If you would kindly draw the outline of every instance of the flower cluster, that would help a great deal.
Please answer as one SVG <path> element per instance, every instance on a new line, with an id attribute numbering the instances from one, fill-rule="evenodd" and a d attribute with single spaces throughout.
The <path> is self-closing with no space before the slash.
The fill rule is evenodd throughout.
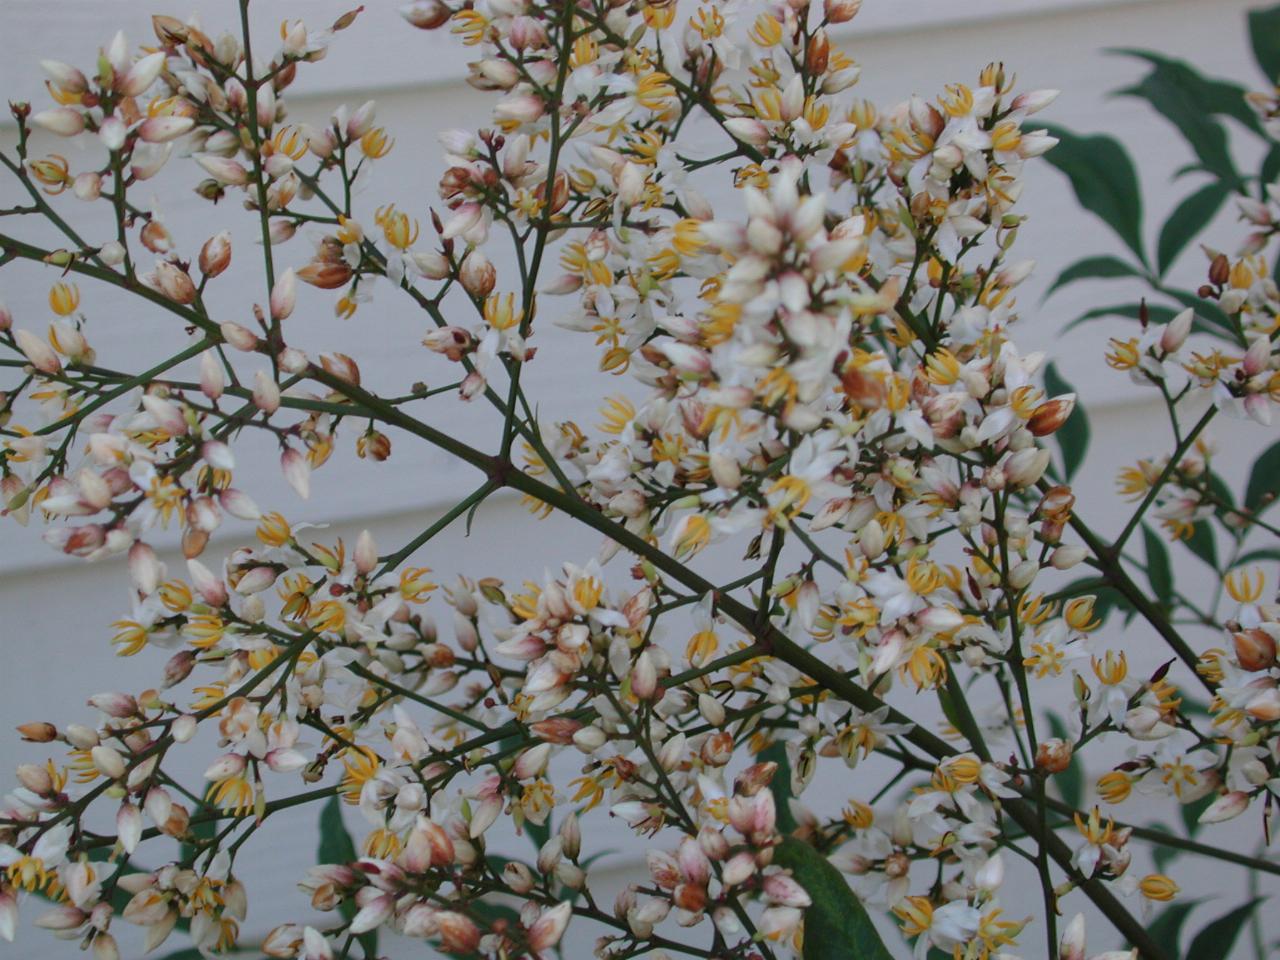
<path id="1" fill-rule="evenodd" d="M 17 106 L 19 156 L 3 160 L 68 244 L 55 250 L 0 233 L 4 257 L 56 267 L 47 333 L 0 308 L 0 344 L 15 383 L 0 396 L 0 492 L 13 519 L 46 523 L 45 540 L 78 558 L 127 557 L 133 606 L 112 627 L 118 655 L 166 658 L 150 688 L 94 695 L 95 723 L 24 722 L 22 737 L 63 756 L 22 766 L 0 813 L 0 936 L 13 937 L 19 898 L 50 901 L 34 921 L 113 960 L 116 918 L 143 927 L 148 950 L 180 928 L 206 956 L 237 945 L 250 908 L 236 858 L 263 824 L 310 800 L 323 803 L 331 842 L 349 804 L 366 828 L 299 884 L 330 924 L 276 924 L 259 944 L 266 956 L 333 960 L 386 928 L 467 957 L 548 957 L 572 921 L 596 927 L 598 957 L 678 954 L 745 960 L 800 952 L 813 919 L 878 906 L 925 957 L 934 948 L 963 959 L 1046 955 L 1022 937 L 1031 930 L 1062 960 L 1084 958 L 1083 918 L 1057 933 L 1061 904 L 1087 897 L 1145 957 L 1164 956 L 1120 897 L 1170 901 L 1179 884 L 1134 862 L 1136 830 L 1111 811 L 1135 791 L 1193 805 L 1202 824 L 1270 809 L 1280 788 L 1280 606 L 1266 601 L 1267 573 L 1237 556 L 1222 588 L 1239 608 L 1196 610 L 1224 645 L 1195 650 L 1174 623 L 1148 515 L 1185 540 L 1219 516 L 1238 537 L 1272 526 L 1225 500 L 1203 432 L 1217 411 L 1267 424 L 1280 397 L 1279 296 L 1263 258 L 1277 214 L 1270 200 L 1241 203 L 1253 232 L 1236 260 L 1214 252 L 1202 299 L 1225 317 L 1239 349 L 1203 351 L 1193 308 L 1111 344 L 1106 362 L 1204 414 L 1171 455 L 1142 461 L 1120 478 L 1138 508 L 1112 541 L 1087 526 L 1048 445 L 1079 413 L 1075 394 L 1046 385 L 1046 357 L 1016 348 L 1017 290 L 1034 265 L 1016 256 L 1025 168 L 1057 142 L 1034 121 L 1056 92 L 1018 90 L 1003 64 L 885 110 L 855 96 L 860 67 L 836 43 L 858 0 L 678 4 L 664 0 L 417 0 L 402 11 L 415 28 L 448 30 L 476 55 L 467 80 L 496 100 L 481 129 L 445 132 L 438 207 L 386 196 L 367 173 L 395 144 L 368 103 L 314 128 L 288 123 L 288 89 L 360 10 L 319 31 L 288 21 L 269 60 L 253 52 L 249 31 L 212 38 L 196 23 L 155 17 L 155 44 L 133 54 L 118 35 L 91 72 L 46 61 L 53 107 Z M 284 478 L 302 500 L 339 443 L 378 463 L 399 443 L 429 443 L 484 473 L 476 492 L 388 554 L 365 532 L 350 546 L 282 507 L 262 509 L 236 479 L 237 451 L 246 432 L 275 441 Z M 502 488 L 520 492 L 537 516 L 561 513 L 603 535 L 601 553 L 518 586 L 447 570 L 429 541 Z M 260 301 L 215 321 L 204 291 L 234 270 L 229 231 L 185 252 L 132 188 L 167 164 L 184 166 L 204 200 L 240 199 L 261 233 Z M 420 308 L 424 326 L 404 343 L 445 387 L 369 385 L 356 357 L 296 347 L 301 282 L 328 293 L 338 317 L 376 325 L 360 308 L 380 287 Z M 546 323 L 594 337 L 601 371 L 621 378 L 597 425 L 539 422 L 520 373 L 545 359 Z M 82 302 L 91 283 L 129 289 L 182 329 L 181 347 L 143 372 L 99 366 Z M 605 906 L 593 894 L 591 823 L 608 816 L 648 839 L 647 872 Z M 1103 629 L 1119 598 L 1174 650 L 1175 659 L 1141 676 L 1123 639 Z M 462 403 L 491 404 L 502 425 L 493 437 L 451 437 L 421 413 Z M 86 243 L 50 205 L 65 193 L 113 212 L 114 236 Z M 1049 790 L 1097 746 L 1099 805 L 1078 809 Z M 90 141 L 88 170 L 29 151 L 45 133 Z M 1010 920 L 1007 890 L 1034 877 L 1044 896 L 1041 916 Z M 1125 542 L 1142 529 L 1155 600 L 1135 584 Z M 204 748 L 204 784 L 181 786 L 169 766 Z M 705 556 L 741 551 L 737 578 L 710 580 Z M 154 544 L 176 526 L 185 568 L 164 564 Z M 878 792 L 848 769 L 900 769 Z M 533 857 L 500 846 L 506 831 L 528 836 Z"/>

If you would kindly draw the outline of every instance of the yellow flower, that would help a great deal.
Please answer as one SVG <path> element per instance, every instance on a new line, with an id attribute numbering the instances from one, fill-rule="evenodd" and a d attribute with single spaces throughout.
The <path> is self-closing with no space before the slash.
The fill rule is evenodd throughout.
<path id="1" fill-rule="evenodd" d="M 364 783 L 374 777 L 382 764 L 380 757 L 369 747 L 348 748 L 344 753 L 343 762 L 346 771 L 339 788 L 345 802 L 353 805 L 359 802 L 361 791 Z"/>
<path id="2" fill-rule="evenodd" d="M 1132 782 L 1125 771 L 1112 770 L 1098 778 L 1097 789 L 1099 794 L 1107 803 L 1117 804 L 1123 802 L 1131 794 Z"/>
<path id="3" fill-rule="evenodd" d="M 110 643 L 118 647 L 117 656 L 133 656 L 146 646 L 148 635 L 147 628 L 133 620 L 119 620 L 111 625 L 117 632 Z"/>
<path id="4" fill-rule="evenodd" d="M 377 127 L 369 130 L 360 138 L 360 147 L 363 154 L 370 159 L 380 159 L 388 154 L 394 146 L 395 140 L 387 135 L 385 128 Z"/>
<path id="5" fill-rule="evenodd" d="M 400 593 L 405 600 L 412 603 L 420 603 L 425 602 L 431 592 L 437 588 L 436 584 L 427 579 L 427 575 L 431 572 L 430 568 L 422 567 L 411 567 L 402 571 L 400 579 Z"/>
<path id="6" fill-rule="evenodd" d="M 65 282 L 58 282 L 51 287 L 49 295 L 49 303 L 54 313 L 60 316 L 67 316 L 75 312 L 78 308 L 81 300 L 81 296 L 77 284 Z"/>
<path id="7" fill-rule="evenodd" d="M 1139 883 L 1139 889 L 1143 896 L 1150 900 L 1164 902 L 1172 900 L 1179 892 L 1179 885 L 1166 875 L 1155 873 L 1143 877 Z"/>
<path id="8" fill-rule="evenodd" d="M 1261 597 L 1265 584 L 1265 573 L 1259 566 L 1251 569 L 1239 569 L 1227 573 L 1223 581 L 1226 591 L 1233 599 L 1242 604 L 1254 603 Z"/>

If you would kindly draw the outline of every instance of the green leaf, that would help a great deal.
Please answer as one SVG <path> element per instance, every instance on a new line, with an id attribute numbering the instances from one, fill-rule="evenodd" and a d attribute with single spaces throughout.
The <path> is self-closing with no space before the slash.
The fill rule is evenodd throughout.
<path id="1" fill-rule="evenodd" d="M 1247 15 L 1252 49 L 1255 61 L 1261 69 L 1268 83 L 1274 83 L 1280 76 L 1280 5 L 1252 11 Z"/>
<path id="2" fill-rule="evenodd" d="M 1134 166 L 1126 150 L 1113 138 L 1103 135 L 1079 135 L 1060 127 L 1048 127 L 1048 132 L 1059 140 L 1058 144 L 1045 154 L 1045 158 L 1067 176 L 1080 204 L 1108 224 L 1143 264 L 1147 263 L 1141 236 L 1142 208 L 1140 188 Z"/>
<path id="3" fill-rule="evenodd" d="M 1198 168 L 1212 174 L 1222 182 L 1232 187 L 1239 185 L 1240 179 L 1229 153 L 1225 131 L 1219 123 L 1202 114 L 1196 113 L 1181 91 L 1163 82 L 1153 73 L 1137 85 L 1117 91 L 1117 95 L 1134 96 L 1145 99 L 1176 126 L 1199 160 Z"/>
<path id="4" fill-rule="evenodd" d="M 1142 529 L 1147 565 L 1147 575 L 1154 593 L 1162 605 L 1167 609 L 1173 605 L 1173 580 L 1168 551 L 1159 535 L 1144 523 Z"/>
<path id="5" fill-rule="evenodd" d="M 1196 960 L 1226 960 L 1230 953 L 1238 936 L 1249 917 L 1264 898 L 1257 897 L 1213 921 L 1199 932 L 1192 941 L 1186 953 L 1187 957 Z"/>
<path id="6" fill-rule="evenodd" d="M 1142 275 L 1139 270 L 1115 256 L 1101 255 L 1083 258 L 1062 271 L 1046 292 L 1045 300 L 1057 290 L 1079 279 L 1103 279 Z"/>
<path id="7" fill-rule="evenodd" d="M 1084 788 L 1081 765 L 1073 759 L 1067 769 L 1054 776 L 1052 781 L 1057 787 L 1063 801 L 1076 810 L 1082 809 Z M 1053 712 L 1048 712 L 1046 716 L 1051 732 L 1054 737 L 1070 742 L 1071 738 L 1066 724 L 1060 716 Z"/>
<path id="8" fill-rule="evenodd" d="M 1066 478 L 1070 480 L 1080 467 L 1088 450 L 1090 439 L 1090 430 L 1088 420 L 1081 403 L 1077 400 L 1074 409 L 1063 425 L 1055 432 L 1054 436 L 1062 452 Z M 1046 390 L 1051 398 L 1067 393 L 1075 393 L 1074 389 L 1060 374 L 1054 364 L 1050 362 L 1045 372 L 1045 380 Z"/>
<path id="9" fill-rule="evenodd" d="M 1274 146 L 1267 154 L 1260 169 L 1258 187 L 1260 199 L 1266 200 L 1266 187 L 1280 179 L 1280 146 Z"/>
<path id="10" fill-rule="evenodd" d="M 1266 508 L 1280 493 L 1280 440 L 1262 453 L 1254 462 L 1246 490 L 1243 506 L 1248 513 L 1257 513 Z"/>
<path id="11" fill-rule="evenodd" d="M 791 770 L 785 744 L 781 741 L 774 741 L 757 754 L 757 759 L 762 762 L 772 761 L 778 765 L 769 787 L 774 797 L 778 830 L 785 835 L 795 830 L 797 823 L 790 809 L 790 800 L 793 796 Z"/>
<path id="12" fill-rule="evenodd" d="M 354 843 L 344 825 L 342 814 L 342 802 L 340 796 L 334 795 L 326 802 L 321 811 L 319 822 L 320 838 L 317 855 L 319 864 L 350 863 L 358 859 Z M 377 955 L 378 932 L 373 930 L 357 937 L 365 956 L 371 958 Z M 340 906 L 340 912 L 349 922 L 358 910 L 353 900 L 343 900 Z"/>
<path id="13" fill-rule="evenodd" d="M 1231 81 L 1206 77 L 1186 62 L 1165 57 L 1153 51 L 1126 48 L 1111 51 L 1145 60 L 1155 68 L 1164 81 L 1176 87 L 1199 112 L 1208 115 L 1229 116 L 1256 134 L 1263 135 L 1262 127 L 1257 116 L 1245 100 L 1247 88 Z"/>
<path id="14" fill-rule="evenodd" d="M 1185 198 L 1173 211 L 1162 227 L 1157 244 L 1157 268 L 1162 277 L 1191 240 L 1204 229 L 1216 214 L 1232 191 L 1228 186 L 1219 182 L 1208 184 Z"/>
<path id="15" fill-rule="evenodd" d="M 812 905 L 805 910 L 803 960 L 849 960 L 852 956 L 862 960 L 893 960 L 861 902 L 849 887 L 842 874 L 811 846 L 797 839 L 788 837 L 776 848 L 773 862 L 792 871 L 794 877 L 812 899 Z"/>
<path id="16" fill-rule="evenodd" d="M 1160 946 L 1168 957 L 1182 957 L 1179 945 L 1181 931 L 1192 910 L 1201 901 L 1193 900 L 1175 903 L 1164 910 L 1148 927 L 1148 932 L 1154 942 Z"/>
<path id="17" fill-rule="evenodd" d="M 1212 525 L 1208 521 L 1202 520 L 1194 523 L 1191 537 L 1184 542 L 1189 550 L 1217 572 L 1218 570 L 1218 560 L 1216 538 Z"/>

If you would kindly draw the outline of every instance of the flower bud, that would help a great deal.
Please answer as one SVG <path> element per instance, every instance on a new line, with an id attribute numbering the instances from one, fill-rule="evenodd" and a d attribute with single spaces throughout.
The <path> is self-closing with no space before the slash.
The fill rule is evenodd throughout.
<path id="1" fill-rule="evenodd" d="M 1071 742 L 1063 739 L 1053 738 L 1041 742 L 1038 746 L 1035 759 L 1035 765 L 1038 770 L 1050 774 L 1056 774 L 1065 771 L 1070 764 L 1073 750 Z"/>
<path id="2" fill-rule="evenodd" d="M 45 722 L 31 722 L 17 726 L 17 730 L 24 741 L 39 743 L 50 742 L 57 738 L 58 734 L 57 728 L 52 724 Z"/>
<path id="3" fill-rule="evenodd" d="M 459 278 L 465 290 L 475 298 L 488 297 L 496 285 L 496 270 L 482 252 L 476 249 L 469 252 L 464 259 L 459 270 Z"/>
<path id="4" fill-rule="evenodd" d="M 289 317 L 293 311 L 296 300 L 296 275 L 292 268 L 288 268 L 277 280 L 270 293 L 270 314 L 273 320 L 283 320 Z"/>
<path id="5" fill-rule="evenodd" d="M 69 107 L 58 107 L 42 111 L 31 116 L 30 123 L 55 135 L 70 137 L 82 132 L 85 126 L 85 119 L 83 114 Z"/>
<path id="6" fill-rule="evenodd" d="M 1028 421 L 1027 427 L 1034 436 L 1045 436 L 1055 432 L 1063 425 L 1072 413 L 1076 400 L 1075 394 L 1066 394 L 1060 397 L 1044 402 L 1037 407 Z"/>

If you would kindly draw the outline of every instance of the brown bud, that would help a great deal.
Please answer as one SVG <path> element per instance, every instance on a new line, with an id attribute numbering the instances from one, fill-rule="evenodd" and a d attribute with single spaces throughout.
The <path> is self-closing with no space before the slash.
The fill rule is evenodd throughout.
<path id="1" fill-rule="evenodd" d="M 754 764 L 743 770 L 735 779 L 735 794 L 748 797 L 753 796 L 770 783 L 778 768 L 777 762 L 769 761 Z"/>
<path id="2" fill-rule="evenodd" d="M 863 0 L 825 0 L 824 11 L 827 21 L 834 24 L 843 23 L 852 19 L 859 12 Z"/>
<path id="3" fill-rule="evenodd" d="M 327 353 L 320 356 L 321 365 L 326 372 L 337 378 L 355 386 L 359 386 L 361 381 L 359 368 L 356 362 L 350 357 L 341 353 Z"/>
<path id="4" fill-rule="evenodd" d="M 377 430 L 370 430 L 361 436 L 357 443 L 357 455 L 363 459 L 371 459 L 377 462 L 383 462 L 391 456 L 392 445 L 389 437 Z"/>
<path id="5" fill-rule="evenodd" d="M 298 279 L 322 289 L 333 289 L 343 286 L 352 277 L 352 269 L 344 262 L 325 262 L 313 261 L 296 272 Z"/>
<path id="6" fill-rule="evenodd" d="M 1257 671 L 1269 669 L 1275 665 L 1277 660 L 1277 642 L 1266 632 L 1258 627 L 1234 633 L 1233 641 L 1237 659 L 1241 667 L 1248 671 Z"/>
<path id="7" fill-rule="evenodd" d="M 1034 436 L 1044 436 L 1054 433 L 1064 424 L 1071 414 L 1074 408 L 1076 399 L 1074 394 L 1068 394 L 1042 403 L 1037 407 L 1028 421 L 1028 428 Z"/>
<path id="8" fill-rule="evenodd" d="M 229 231 L 222 231 L 207 240 L 201 249 L 198 260 L 198 264 L 203 276 L 210 279 L 217 276 L 226 270 L 231 260 L 231 236 Z"/>
<path id="9" fill-rule="evenodd" d="M 20 725 L 16 728 L 24 741 L 40 743 L 53 741 L 57 738 L 58 732 L 55 726 L 46 722 L 33 722 Z"/>
<path id="10" fill-rule="evenodd" d="M 825 30 L 819 29 L 814 32 L 809 41 L 806 53 L 806 68 L 813 76 L 820 76 L 826 72 L 829 61 L 830 47 L 829 41 Z"/>
<path id="11" fill-rule="evenodd" d="M 702 744 L 700 755 L 704 763 L 717 767 L 726 765 L 733 756 L 733 736 L 726 731 L 721 731 L 707 738 Z"/>
<path id="12" fill-rule="evenodd" d="M 1053 738 L 1040 743 L 1037 749 L 1035 760 L 1035 767 L 1044 773 L 1055 774 L 1063 772 L 1070 764 L 1073 750 L 1072 745 L 1068 740 Z"/>
<path id="13" fill-rule="evenodd" d="M 460 281 L 468 293 L 477 298 L 489 296 L 496 284 L 496 269 L 480 250 L 473 250 L 465 256 L 459 271 Z"/>
<path id="14" fill-rule="evenodd" d="M 1220 253 L 1215 256 L 1211 262 L 1208 274 L 1209 281 L 1216 286 L 1220 287 L 1225 285 L 1228 281 L 1230 276 L 1230 264 L 1228 259 L 1224 254 Z"/>

